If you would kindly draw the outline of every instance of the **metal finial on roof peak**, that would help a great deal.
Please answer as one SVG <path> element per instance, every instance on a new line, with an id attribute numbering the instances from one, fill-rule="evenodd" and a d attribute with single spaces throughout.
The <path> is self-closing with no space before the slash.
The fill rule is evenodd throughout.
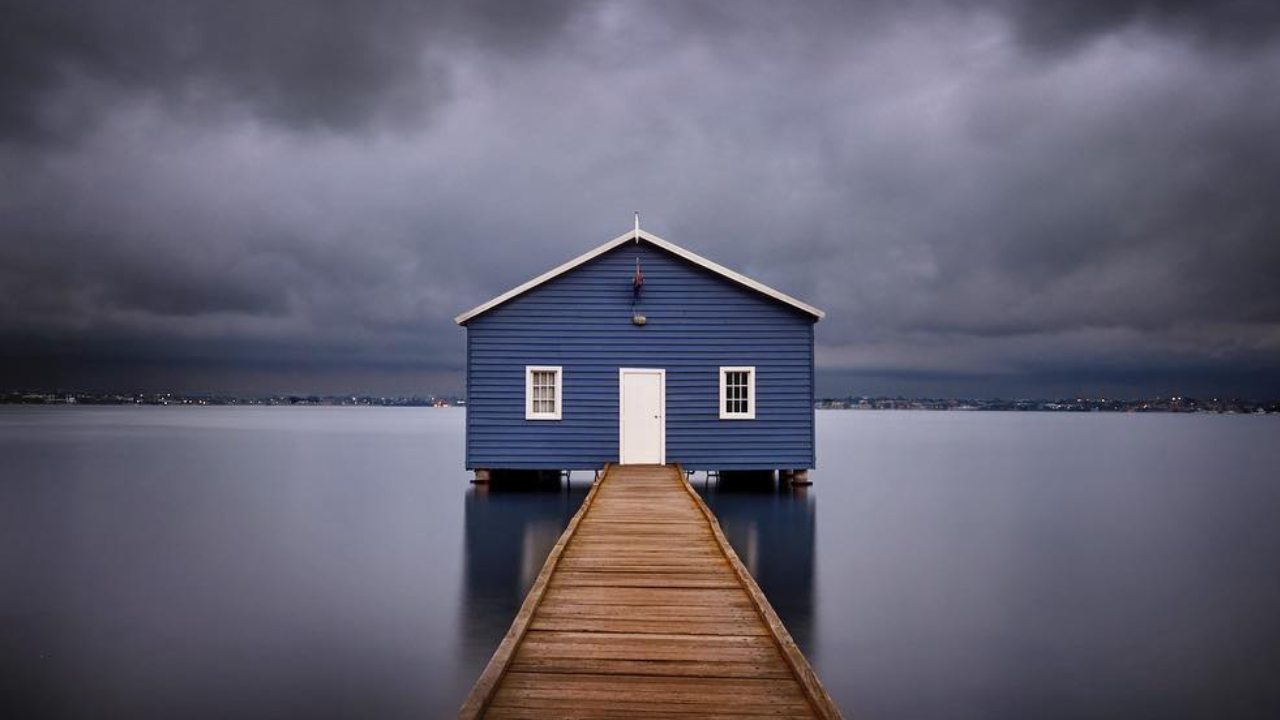
<path id="1" fill-rule="evenodd" d="M 638 242 L 640 238 L 640 224 L 639 213 L 637 210 L 634 214 L 635 221 L 634 230 L 634 236 L 635 242 L 639 243 Z"/>

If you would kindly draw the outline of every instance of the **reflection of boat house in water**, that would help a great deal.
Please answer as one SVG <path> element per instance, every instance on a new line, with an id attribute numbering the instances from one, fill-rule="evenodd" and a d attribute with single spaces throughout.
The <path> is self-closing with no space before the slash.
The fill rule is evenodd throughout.
<path id="1" fill-rule="evenodd" d="M 547 554 L 578 507 L 586 490 L 557 484 L 550 492 L 546 486 L 527 486 L 522 484 L 491 487 L 482 485 L 467 494 L 465 503 L 464 590 L 463 644 L 468 660 L 479 668 L 499 642 L 542 566 Z"/>
<path id="2" fill-rule="evenodd" d="M 612 461 L 625 464 L 680 463 L 688 470 L 781 470 L 804 482 L 814 463 L 814 327 L 822 311 L 644 231 L 634 229 L 455 318 L 467 331 L 467 416 L 466 465 L 483 482 L 492 470 L 550 470 L 597 469 Z"/>
<path id="3" fill-rule="evenodd" d="M 748 477 L 739 482 L 709 483 L 703 492 L 723 531 L 799 646 L 807 655 L 813 651 L 816 512 L 813 497 L 804 489 L 794 491 L 768 483 L 752 483 Z"/>

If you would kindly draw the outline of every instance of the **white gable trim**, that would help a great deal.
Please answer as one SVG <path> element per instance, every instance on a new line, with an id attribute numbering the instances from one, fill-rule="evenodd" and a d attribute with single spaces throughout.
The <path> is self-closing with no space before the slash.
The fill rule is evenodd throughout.
<path id="1" fill-rule="evenodd" d="M 461 324 L 593 259 L 627 242 L 643 240 L 739 284 L 798 309 L 821 320 L 826 314 L 819 309 L 729 269 L 643 230 L 633 230 L 617 237 L 456 317 L 454 322 Z"/>
<path id="2" fill-rule="evenodd" d="M 823 311 L 777 290 L 722 266 L 714 262 L 656 236 L 642 230 L 638 232 L 641 237 L 655 245 L 742 285 L 794 307 L 819 319 L 826 315 Z"/>

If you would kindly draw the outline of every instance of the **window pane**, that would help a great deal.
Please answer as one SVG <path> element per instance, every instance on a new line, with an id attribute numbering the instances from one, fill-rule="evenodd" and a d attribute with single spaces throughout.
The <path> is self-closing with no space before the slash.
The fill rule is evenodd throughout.
<path id="1" fill-rule="evenodd" d="M 748 370 L 723 370 L 723 412 L 730 415 L 750 415 L 752 402 L 750 384 L 752 372 Z"/>
<path id="2" fill-rule="evenodd" d="M 532 413 L 538 415 L 554 415 L 556 411 L 556 402 L 558 390 L 559 372 L 552 370 L 531 370 L 529 376 L 529 402 Z"/>

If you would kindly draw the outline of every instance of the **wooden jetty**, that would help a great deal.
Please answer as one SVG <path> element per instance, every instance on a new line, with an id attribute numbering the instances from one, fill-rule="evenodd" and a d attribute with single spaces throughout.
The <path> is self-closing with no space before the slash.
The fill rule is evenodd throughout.
<path id="1" fill-rule="evenodd" d="M 612 465 L 598 478 L 551 552 L 510 628 L 463 705 L 459 718 L 562 718 L 709 717 L 840 718 L 840 712 L 724 536 L 714 516 L 686 480 L 678 465 Z"/>

